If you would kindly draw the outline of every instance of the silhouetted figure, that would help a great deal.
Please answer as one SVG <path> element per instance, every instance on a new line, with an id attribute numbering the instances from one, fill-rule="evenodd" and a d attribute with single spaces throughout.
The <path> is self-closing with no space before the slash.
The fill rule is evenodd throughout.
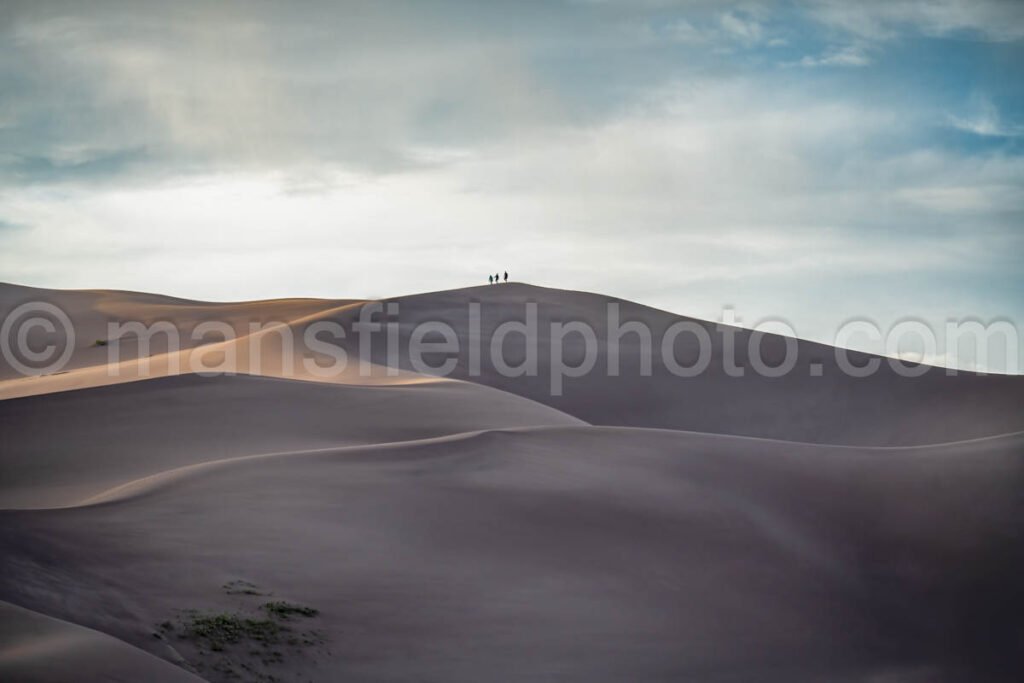
<path id="1" fill-rule="evenodd" d="M 492 276 L 490 274 L 488 277 L 489 284 L 493 284 L 494 282 L 494 280 Z"/>
<path id="2" fill-rule="evenodd" d="M 504 282 L 506 282 L 507 284 L 508 278 L 508 273 L 506 270 L 504 273 Z"/>
<path id="3" fill-rule="evenodd" d="M 500 280 L 499 274 L 495 274 L 494 277 L 494 282 L 499 284 Z"/>

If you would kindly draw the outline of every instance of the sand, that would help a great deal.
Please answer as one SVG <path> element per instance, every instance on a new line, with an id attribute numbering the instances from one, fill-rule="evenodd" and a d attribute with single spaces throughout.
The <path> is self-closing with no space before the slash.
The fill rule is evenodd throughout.
<path id="1" fill-rule="evenodd" d="M 829 348 L 800 341 L 801 363 L 823 362 L 823 378 L 674 377 L 656 364 L 651 377 L 636 377 L 637 348 L 623 349 L 623 375 L 597 374 L 566 382 L 564 396 L 549 396 L 543 356 L 537 378 L 504 378 L 487 365 L 473 378 L 463 357 L 453 379 L 430 378 L 407 367 L 401 376 L 282 379 L 273 367 L 265 375 L 106 377 L 98 351 L 84 342 L 65 375 L 20 380 L 7 370 L 0 387 L 0 484 L 0 681 L 150 680 L 417 681 L 1018 681 L 1024 607 L 1024 385 L 1019 377 L 928 374 L 911 380 L 885 372 L 861 381 L 831 372 Z M 206 304 L 131 293 L 57 292 L 3 286 L 0 301 L 9 310 L 29 296 L 58 301 L 93 326 L 140 312 L 186 327 L 203 316 L 225 316 L 244 327 L 250 315 L 295 326 L 356 316 L 362 303 L 343 300 Z M 403 335 L 432 312 L 466 335 L 461 306 L 472 298 L 484 302 L 484 328 L 516 316 L 524 300 L 538 301 L 541 319 L 603 319 L 606 296 L 504 284 L 401 298 Z M 235 643 L 216 651 L 185 632 L 190 612 L 264 618 L 268 600 L 311 606 L 319 613 L 280 622 L 310 643 Z M 622 301 L 623 316 L 665 328 L 679 317 Z"/>
<path id="2" fill-rule="evenodd" d="M 177 666 L 145 653 L 117 639 L 96 631 L 48 617 L 7 603 L 0 602 L 0 668 L 5 680 L 26 683 L 99 679 L 116 683 L 136 683 L 143 680 L 158 683 L 199 683 L 202 679 Z"/>

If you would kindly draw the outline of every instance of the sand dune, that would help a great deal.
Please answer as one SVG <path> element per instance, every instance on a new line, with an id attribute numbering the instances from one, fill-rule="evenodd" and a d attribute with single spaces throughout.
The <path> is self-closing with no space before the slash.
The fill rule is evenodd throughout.
<path id="1" fill-rule="evenodd" d="M 199 683 L 202 679 L 161 659 L 145 653 L 116 639 L 96 631 L 41 615 L 7 603 L 0 602 L 0 679 L 22 683 L 51 683 L 55 681 L 83 680 L 88 672 L 100 672 L 103 680 L 113 683 L 136 683 L 143 680 L 158 683 Z"/>
<path id="2" fill-rule="evenodd" d="M 145 488 L 116 502 L 52 512 L 3 512 L 1 592 L 8 600 L 101 630 L 160 656 L 167 643 L 152 637 L 153 626 L 189 606 L 240 611 L 267 598 L 227 595 L 220 587 L 240 578 L 279 598 L 317 607 L 325 645 L 261 669 L 293 680 L 761 680 L 998 680 L 998 672 L 1012 670 L 1019 634 L 1022 514 L 1022 434 L 938 447 L 869 450 L 662 431 L 583 426 L 486 432 L 398 445 L 356 447 L 244 460 Z M 195 665 L 215 659 L 171 638 L 169 644 Z M 241 648 L 229 653 L 236 665 L 249 657 Z"/>
<path id="3" fill-rule="evenodd" d="M 383 334 L 375 339 L 371 377 L 349 371 L 329 379 L 289 371 L 307 357 L 272 330 L 250 331 L 249 323 L 281 322 L 300 338 L 309 325 L 328 320 L 350 327 L 368 302 L 308 299 L 212 304 L 127 292 L 34 290 L 0 285 L 0 317 L 28 299 L 57 302 L 74 321 L 79 338 L 66 374 L 19 379 L 11 367 L 0 372 L 0 497 L 0 678 L 7 680 L 159 680 L 600 681 L 1018 681 L 1024 599 L 1024 385 L 1019 377 L 949 376 L 938 370 L 907 379 L 885 369 L 860 380 L 840 373 L 831 348 L 800 341 L 798 370 L 783 378 L 725 377 L 717 341 L 709 371 L 695 378 L 676 378 L 656 359 L 650 376 L 639 376 L 640 347 L 624 338 L 620 376 L 600 371 L 565 381 L 564 396 L 550 395 L 549 321 L 579 319 L 604 333 L 606 297 L 512 284 L 399 298 L 401 346 L 419 320 L 444 320 L 468 344 L 467 305 L 481 301 L 484 337 L 503 321 L 521 319 L 526 301 L 539 304 L 538 376 L 504 377 L 484 357 L 480 375 L 472 374 L 464 351 L 452 379 L 439 380 L 407 366 L 395 377 L 383 369 Z M 105 365 L 106 350 L 93 344 L 111 320 L 168 321 L 187 333 L 203 321 L 224 320 L 239 334 L 233 342 L 149 351 L 150 379 L 141 378 L 139 353 L 128 353 L 115 377 Z M 220 615 L 275 629 L 268 640 L 212 644 L 187 629 L 195 615 Z M 241 375 L 206 377 L 188 371 L 192 354 L 235 354 Z M 620 301 L 623 320 L 644 320 L 657 335 L 682 317 Z M 303 616 L 272 616 L 267 601 L 285 601 L 320 611 Z M 772 363 L 785 341 L 769 336 L 764 346 Z M 359 351 L 351 336 L 343 341 L 351 358 Z M 510 363 L 523 352 L 510 338 Z"/>
<path id="4" fill-rule="evenodd" d="M 46 290 L 0 284 L 0 320 L 24 302 L 42 302 L 57 306 L 68 315 L 76 335 L 70 360 L 58 373 L 24 376 L 5 363 L 0 364 L 0 399 L 75 390 L 222 368 L 230 360 L 230 372 L 358 385 L 405 384 L 439 380 L 404 371 L 392 376 L 379 367 L 364 377 L 354 370 L 328 378 L 306 371 L 302 348 L 287 347 L 277 326 L 286 327 L 301 341 L 304 328 L 321 319 L 344 318 L 345 310 L 357 310 L 364 302 L 357 300 L 290 299 L 229 303 L 196 302 L 133 292 L 87 290 Z M 171 346 L 166 333 L 153 334 L 142 348 L 135 333 L 123 335 L 114 356 L 107 324 L 112 324 L 140 323 L 146 327 L 167 322 L 181 333 L 175 337 L 177 346 Z M 221 324 L 233 336 L 225 341 L 221 331 L 198 327 L 203 324 Z M 43 336 L 43 329 L 30 331 L 37 337 Z"/>
<path id="5" fill-rule="evenodd" d="M 240 336 L 248 334 L 250 323 L 266 324 L 277 321 L 287 321 L 332 307 L 359 302 L 351 300 L 329 301 L 314 299 L 289 299 L 228 303 L 199 302 L 145 293 L 105 290 L 50 290 L 0 283 L 0 318 L 5 317 L 18 306 L 27 302 L 42 302 L 52 304 L 62 309 L 73 323 L 77 337 L 72 357 L 65 370 L 73 370 L 106 364 L 109 349 L 95 344 L 108 339 L 108 323 L 136 321 L 148 325 L 162 321 L 170 322 L 185 333 L 180 336 L 180 348 L 187 349 L 197 345 L 191 334 L 199 323 L 213 321 L 226 323 Z M 155 357 L 167 351 L 166 335 L 154 335 L 150 351 Z M 139 348 L 127 340 L 120 350 L 122 359 L 135 360 Z M 0 380 L 10 380 L 20 376 L 6 364 L 0 367 Z M 33 330 L 34 334 L 41 335 L 41 330 Z"/>
<path id="6" fill-rule="evenodd" d="M 795 370 L 779 378 L 763 377 L 753 371 L 748 354 L 750 331 L 735 329 L 736 362 L 746 370 L 742 377 L 730 377 L 725 374 L 723 340 L 713 323 L 683 317 L 603 295 L 511 284 L 494 287 L 480 287 L 399 298 L 402 331 L 406 336 L 422 320 L 445 320 L 459 333 L 463 348 L 468 348 L 468 304 L 475 299 L 481 302 L 481 336 L 488 340 L 501 322 L 524 319 L 524 302 L 538 304 L 538 371 L 535 376 L 503 377 L 484 352 L 479 376 L 468 377 L 468 353 L 462 354 L 455 377 L 466 378 L 540 401 L 593 424 L 665 428 L 834 444 L 869 445 L 910 445 L 945 442 L 1024 430 L 1024 378 L 1017 376 L 978 376 L 970 372 L 948 377 L 944 369 L 934 368 L 919 377 L 901 377 L 883 361 L 876 375 L 860 378 L 847 376 L 838 366 L 833 347 L 800 340 Z M 607 303 L 619 303 L 621 321 L 641 321 L 651 329 L 656 343 L 672 323 L 689 320 L 707 330 L 713 346 L 707 371 L 695 377 L 679 378 L 667 370 L 655 345 L 651 376 L 640 376 L 639 343 L 635 334 L 622 339 L 620 375 L 607 374 Z M 550 323 L 577 320 L 586 322 L 594 328 L 601 343 L 594 372 L 578 378 L 565 378 L 563 396 L 550 394 Z M 785 352 L 785 339 L 777 335 L 765 335 L 761 348 L 766 364 L 780 365 Z M 689 334 L 678 337 L 677 362 L 688 365 L 697 361 L 697 341 Z M 567 337 L 563 356 L 573 365 L 582 358 L 579 336 Z M 851 361 L 859 367 L 875 357 L 850 352 Z M 509 336 L 509 364 L 521 360 L 513 348 L 518 338 Z M 820 376 L 812 376 L 811 364 L 821 364 Z"/>
<path id="7" fill-rule="evenodd" d="M 407 350 L 410 332 L 424 320 L 450 323 L 461 343 L 454 378 L 491 386 L 538 401 L 592 424 L 666 428 L 812 442 L 858 445 L 909 445 L 946 442 L 1024 430 L 1024 382 L 1021 377 L 963 373 L 953 376 L 936 367 L 917 377 L 902 377 L 885 362 L 870 377 L 850 377 L 839 368 L 833 347 L 798 340 L 796 369 L 782 377 L 764 377 L 753 371 L 748 354 L 750 331 L 735 328 L 736 363 L 745 369 L 743 377 L 727 377 L 724 368 L 725 349 L 717 325 L 599 295 L 513 284 L 448 291 L 398 298 L 401 372 L 394 377 L 385 372 L 385 335 L 372 336 L 372 374 L 360 376 L 354 360 L 343 373 L 327 379 L 304 370 L 304 349 L 287 349 L 273 328 L 250 333 L 249 324 L 284 323 L 299 341 L 310 323 L 333 320 L 350 331 L 366 301 L 295 299 L 227 304 L 206 304 L 133 293 L 80 291 L 69 292 L 0 286 L 0 310 L 27 300 L 51 301 L 68 310 L 76 328 L 83 325 L 69 371 L 45 377 L 14 378 L 11 369 L 0 373 L 0 398 L 42 394 L 188 372 L 194 355 L 202 354 L 201 367 L 214 367 L 229 353 L 238 372 L 346 384 L 402 384 L 436 381 L 411 367 Z M 650 377 L 640 375 L 641 348 L 635 335 L 623 336 L 618 376 L 607 374 L 607 304 L 618 304 L 622 322 L 641 321 L 651 329 L 655 344 L 675 321 L 691 322 L 708 331 L 712 349 L 708 369 L 695 377 L 678 377 L 669 372 L 655 347 Z M 482 339 L 489 340 L 500 323 L 524 318 L 526 302 L 538 304 L 538 367 L 535 375 L 507 377 L 497 371 L 485 349 L 479 374 L 469 372 L 469 303 L 481 303 Z M 168 321 L 186 332 L 179 354 L 161 353 L 159 334 L 143 374 L 129 344 L 116 376 L 110 372 L 103 347 L 89 347 L 91 334 L 101 335 L 110 320 Z M 595 370 L 583 377 L 564 379 L 563 395 L 551 395 L 550 323 L 573 320 L 590 323 L 601 340 Z M 222 319 L 237 330 L 237 340 L 188 347 L 191 332 L 199 322 Z M 779 365 L 785 353 L 785 338 L 766 334 L 761 346 L 765 364 Z M 680 364 L 696 361 L 697 347 L 693 335 L 682 335 L 675 350 Z M 575 363 L 582 354 L 579 337 L 568 337 L 564 352 L 566 362 Z M 507 362 L 514 364 L 522 358 L 521 337 L 507 338 Z M 353 360 L 360 355 L 353 334 L 339 343 Z M 877 357 L 851 352 L 851 361 L 859 367 Z"/>
<path id="8" fill-rule="evenodd" d="M 49 507 L 72 505 L 129 480 L 191 464 L 247 454 L 415 439 L 496 427 L 582 424 L 579 420 L 532 401 L 490 388 L 461 382 L 382 387 L 333 385 L 248 376 L 212 377 L 185 375 L 0 402 L 0 431 L 6 456 L 0 462 L 0 508 Z"/>

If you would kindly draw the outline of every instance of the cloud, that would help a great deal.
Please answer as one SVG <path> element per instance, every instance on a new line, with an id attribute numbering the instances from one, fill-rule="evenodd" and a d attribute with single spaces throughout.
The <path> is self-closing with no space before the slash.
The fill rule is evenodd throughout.
<path id="1" fill-rule="evenodd" d="M 839 100 L 812 99 L 748 79 L 673 84 L 650 94 L 646 106 L 602 123 L 554 131 L 536 141 L 499 141 L 470 154 L 452 154 L 443 165 L 410 168 L 383 177 L 322 167 L 317 192 L 294 191 L 296 181 L 279 172 L 254 171 L 127 189 L 69 193 L 62 201 L 8 192 L 0 198 L 10 219 L 36 227 L 30 236 L 9 244 L 0 263 L 7 273 L 42 267 L 30 254 L 46 251 L 46 268 L 77 273 L 87 285 L 84 266 L 71 267 L 87 252 L 107 260 L 93 264 L 106 278 L 168 272 L 189 253 L 234 254 L 238 287 L 261 281 L 260 295 L 283 292 L 357 295 L 375 273 L 393 283 L 394 293 L 473 280 L 475 267 L 496 252 L 513 267 L 551 281 L 628 294 L 641 291 L 635 283 L 653 280 L 683 290 L 694 285 L 728 293 L 745 282 L 799 278 L 818 283 L 841 275 L 904 279 L 912 272 L 995 268 L 1001 255 L 1021 246 L 1016 214 L 1023 210 L 1014 190 L 1024 183 L 1024 161 L 1017 159 L 965 159 L 952 152 L 893 150 L 884 137 L 895 127 L 916 125 L 901 113 Z M 189 287 L 235 297 L 216 271 L 191 273 Z M 293 253 L 296 265 L 260 275 L 264 255 Z M 108 244 L 151 254 L 134 266 L 112 267 L 122 259 Z M 329 289 L 317 283 L 329 273 L 334 280 Z M 971 230 L 964 229 L 964 213 L 974 216 Z M 459 265 L 451 265 L 451 249 L 460 252 Z M 329 267 L 331 261 L 346 264 L 344 273 Z M 628 262 L 642 264 L 642 273 L 628 269 Z"/>
<path id="2" fill-rule="evenodd" d="M 24 4 L 0 33 L 0 85 L 5 92 L 0 142 L 7 153 L 0 158 L 0 173 L 10 181 L 64 181 L 78 169 L 82 180 L 126 167 L 130 156 L 132 173 L 142 173 L 135 150 L 144 150 L 154 174 L 168 167 L 203 170 L 317 164 L 328 161 L 384 173 L 421 163 L 407 150 L 435 144 L 469 144 L 530 131 L 557 121 L 560 105 L 557 94 L 537 80 L 520 50 L 503 39 L 484 40 L 464 31 L 440 28 L 432 33 L 417 26 L 416 11 L 373 6 L 354 13 L 326 3 L 297 14 L 269 4 L 247 8 L 185 4 L 181 10 L 154 4 L 149 12 L 114 13 L 114 8 L 66 6 L 66 13 L 43 12 Z M 61 156 L 70 148 L 93 150 L 93 163 L 62 163 Z M 308 21 L 318 11 L 322 21 Z"/>
<path id="3" fill-rule="evenodd" d="M 834 38 L 844 38 L 852 42 L 830 48 L 818 56 L 806 55 L 795 64 L 807 67 L 862 67 L 872 64 L 871 52 L 907 36 L 922 35 L 934 38 L 960 36 L 995 42 L 1020 41 L 1024 36 L 1024 4 L 1013 0 L 868 0 L 864 2 L 846 2 L 842 0 L 812 0 L 805 4 L 807 16 L 835 32 Z"/>
<path id="4" fill-rule="evenodd" d="M 869 40 L 890 40 L 907 31 L 912 31 L 931 36 L 945 36 L 962 33 L 993 41 L 1012 41 L 1024 38 L 1024 4 L 1014 0 L 865 0 L 861 2 L 849 2 L 845 0 L 813 0 L 806 4 L 811 17 L 828 26 Z"/>
<path id="5" fill-rule="evenodd" d="M 679 18 L 671 21 L 656 33 L 669 40 L 680 44 L 709 47 L 720 50 L 727 50 L 737 46 L 749 49 L 762 44 L 769 44 L 775 48 L 785 43 L 781 38 L 769 38 L 762 22 L 749 11 L 732 10 L 721 13 L 716 16 L 699 14 L 695 19 Z"/>
<path id="6" fill-rule="evenodd" d="M 930 315 L 940 322 L 958 309 L 981 318 L 1024 315 L 1018 256 L 1024 252 L 1024 162 L 1014 136 L 1017 45 L 989 45 L 1015 34 L 1014 13 L 983 2 L 975 12 L 965 3 L 809 4 L 674 2 L 478 3 L 471 2 L 338 4 L 310 3 L 300 12 L 285 4 L 152 3 L 142 11 L 108 0 L 88 4 L 4 3 L 0 10 L 0 215 L 19 230 L 0 228 L 0 268 L 8 279 L 39 285 L 149 289 L 202 298 L 391 294 L 467 285 L 498 267 L 528 281 L 611 293 L 709 318 L 729 302 L 751 319 L 782 314 L 803 334 L 828 341 L 829 326 L 852 316 Z M 908 63 L 884 62 L 906 36 L 956 36 L 916 42 Z"/>
<path id="7" fill-rule="evenodd" d="M 807 56 L 803 57 L 797 64 L 806 67 L 826 67 L 830 66 L 843 67 L 862 67 L 871 64 L 871 59 L 863 46 L 852 45 L 832 49 L 817 57 Z"/>
<path id="8" fill-rule="evenodd" d="M 948 115 L 948 122 L 953 128 L 982 137 L 1007 138 L 1024 136 L 1024 126 L 1005 123 L 998 109 L 989 97 L 976 95 L 972 99 L 969 114 L 963 117 Z"/>
<path id="9" fill-rule="evenodd" d="M 720 19 L 720 24 L 723 31 L 728 35 L 743 44 L 748 45 L 753 45 L 761 42 L 763 37 L 763 29 L 761 24 L 751 18 L 742 16 L 734 12 L 727 12 L 722 15 Z"/>
<path id="10" fill-rule="evenodd" d="M 714 38 L 713 32 L 696 28 L 690 21 L 684 19 L 680 19 L 670 23 L 662 32 L 672 41 L 683 44 L 699 45 L 711 42 Z"/>

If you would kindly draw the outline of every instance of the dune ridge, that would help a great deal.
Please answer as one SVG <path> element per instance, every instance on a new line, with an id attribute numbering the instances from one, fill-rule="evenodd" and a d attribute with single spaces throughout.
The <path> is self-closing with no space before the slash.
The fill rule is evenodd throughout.
<path id="1" fill-rule="evenodd" d="M 450 444 L 457 449 L 459 442 L 482 437 L 490 433 L 511 433 L 566 430 L 566 427 L 527 426 L 480 430 L 400 441 L 252 454 L 204 461 L 162 471 L 120 484 L 78 502 L 51 508 L 32 508 L 38 510 L 72 508 L 111 504 L 135 499 L 172 486 L 176 483 L 218 469 L 242 466 L 251 461 L 267 458 L 292 458 L 364 456 L 370 454 L 383 456 L 389 451 L 429 444 Z M 995 446 L 1008 449 L 1017 449 L 1024 453 L 1024 431 L 945 443 L 917 446 L 875 447 L 835 445 L 822 453 L 823 457 L 832 451 L 853 453 L 865 457 L 881 457 L 896 454 L 927 458 L 943 454 L 949 451 L 964 452 L 972 448 L 982 450 Z M 731 441 L 766 442 L 776 446 L 790 446 L 796 449 L 816 444 L 783 441 L 758 437 L 731 436 L 639 428 L 589 427 L 594 430 L 625 434 L 634 433 L 638 435 L 660 432 Z"/>
<path id="2" fill-rule="evenodd" d="M 226 356 L 232 358 L 231 370 L 235 373 L 350 384 L 400 384 L 443 380 L 402 370 L 397 376 L 390 376 L 380 368 L 372 368 L 372 374 L 364 376 L 353 370 L 325 377 L 305 371 L 301 350 L 288 354 L 281 341 L 278 325 L 290 328 L 290 334 L 301 340 L 303 328 L 313 323 L 333 318 L 350 309 L 357 309 L 367 302 L 359 300 L 332 301 L 312 299 L 286 299 L 223 304 L 171 299 L 135 293 L 88 290 L 57 291 L 37 290 L 7 292 L 0 286 L 0 313 L 12 309 L 31 294 L 31 300 L 45 301 L 70 312 L 77 336 L 74 355 L 68 365 L 59 373 L 28 377 L 12 376 L 11 370 L 0 372 L 0 399 L 34 395 L 115 384 L 180 374 L 194 374 L 208 368 L 217 368 Z M 182 332 L 178 337 L 179 350 L 170 350 L 163 334 L 153 335 L 151 353 L 141 357 L 133 347 L 134 335 L 126 335 L 117 351 L 121 360 L 112 364 L 107 359 L 108 347 L 94 344 L 107 339 L 106 323 L 124 321 L 149 325 L 166 321 Z M 233 330 L 234 338 L 199 344 L 189 332 L 202 322 L 224 323 Z M 250 358 L 254 349 L 260 351 L 257 359 Z"/>
<path id="3" fill-rule="evenodd" d="M 862 381 L 836 374 L 830 347 L 798 341 L 800 372 L 783 378 L 727 377 L 718 370 L 684 380 L 655 363 L 651 377 L 638 374 L 641 347 L 624 340 L 620 377 L 601 372 L 567 380 L 562 396 L 548 392 L 551 353 L 541 354 L 537 376 L 506 377 L 487 364 L 474 376 L 463 352 L 451 377 L 440 379 L 405 366 L 395 378 L 383 370 L 384 340 L 375 337 L 370 378 L 350 370 L 331 381 L 286 372 L 291 356 L 272 328 L 251 333 L 248 323 L 282 322 L 296 335 L 320 320 L 349 326 L 372 301 L 299 299 L 212 304 L 127 292 L 59 292 L 0 286 L 0 316 L 32 297 L 59 303 L 82 329 L 66 375 L 21 379 L 0 367 L 0 631 L 0 678 L 7 680 L 234 680 L 228 669 L 281 680 L 496 681 L 940 681 L 1017 681 L 1024 599 L 1024 388 L 1019 377 L 930 374 L 907 379 L 886 371 Z M 397 298 L 400 347 L 420 320 L 444 320 L 468 343 L 467 304 L 481 302 L 485 335 L 537 303 L 540 349 L 549 348 L 548 323 L 579 318 L 605 334 L 605 305 L 616 301 L 625 320 L 642 320 L 657 334 L 679 319 L 714 326 L 608 297 L 511 284 Z M 196 353 L 236 353 L 245 370 L 256 371 L 248 342 L 261 340 L 260 374 L 174 374 L 167 349 L 152 348 L 156 377 L 138 377 L 139 357 L 125 357 L 122 374 L 112 379 L 90 337 L 127 318 L 169 321 L 187 332 L 203 321 L 225 319 L 240 335 L 232 342 L 181 349 L 179 362 Z M 322 645 L 265 661 L 239 646 L 218 654 L 157 628 L 190 608 L 209 614 L 249 613 L 264 598 L 315 607 Z M 248 599 L 224 588 L 241 580 L 265 597 Z M 768 336 L 764 349 L 774 359 L 786 340 Z M 803 372 L 821 362 L 822 378 Z M 597 367 L 608 361 L 602 342 Z"/>
<path id="4" fill-rule="evenodd" d="M 0 431 L 6 457 L 0 460 L 0 508 L 54 507 L 71 505 L 118 485 L 166 470 L 200 462 L 252 454 L 425 438 L 486 428 L 535 425 L 582 424 L 577 419 L 533 401 L 487 387 L 461 382 L 396 385 L 338 385 L 254 376 L 207 377 L 185 375 L 0 401 Z"/>
<path id="5" fill-rule="evenodd" d="M 839 368 L 833 347 L 796 339 L 797 361 L 793 371 L 781 377 L 765 377 L 750 371 L 749 330 L 729 327 L 736 340 L 738 364 L 747 370 L 742 377 L 728 377 L 721 366 L 726 352 L 715 323 L 679 316 L 611 297 L 511 283 L 401 297 L 389 300 L 400 306 L 397 377 L 384 371 L 387 352 L 382 334 L 371 337 L 371 373 L 364 378 L 350 362 L 345 371 L 329 379 L 304 371 L 302 353 L 287 353 L 272 328 L 249 335 L 247 326 L 235 341 L 181 350 L 178 367 L 187 369 L 193 354 L 234 353 L 238 372 L 256 372 L 268 376 L 347 384 L 400 384 L 441 381 L 410 366 L 408 347 L 413 329 L 425 320 L 449 323 L 461 344 L 454 371 L 447 379 L 486 385 L 539 402 L 592 424 L 664 428 L 834 444 L 891 446 L 946 442 L 1024 430 L 1024 377 L 1003 375 L 949 374 L 936 367 L 917 377 L 900 376 L 885 361 L 871 377 L 850 377 Z M 615 377 L 602 370 L 608 362 L 606 305 L 619 305 L 621 320 L 642 322 L 658 337 L 674 322 L 685 321 L 705 329 L 713 343 L 708 371 L 687 379 L 673 375 L 655 352 L 650 377 L 639 373 L 640 348 L 630 334 L 621 341 L 621 373 Z M 523 319 L 525 303 L 538 305 L 538 371 L 535 376 L 505 377 L 485 355 L 480 373 L 470 372 L 468 306 L 481 303 L 483 338 L 489 339 L 501 322 Z M 235 304 L 187 304 L 173 323 L 187 330 L 198 319 L 196 311 L 214 309 L 237 327 L 273 322 L 270 311 L 287 312 L 284 323 L 299 340 L 308 325 L 329 320 L 350 329 L 365 305 L 379 302 L 299 299 Z M 125 359 L 125 372 L 112 378 L 94 348 L 77 348 L 68 372 L 55 376 L 0 380 L 0 397 L 13 397 L 136 380 L 138 359 Z M 595 371 L 579 378 L 567 378 L 562 395 L 552 395 L 551 322 L 577 319 L 592 326 L 600 341 Z M 94 293 L 33 290 L 0 286 L 0 315 L 30 297 L 56 302 L 72 310 L 71 319 L 91 320 L 97 316 Z M 788 341 L 770 333 L 762 338 L 761 349 L 765 363 L 778 364 Z M 151 321 L 145 310 L 149 295 L 123 294 L 134 320 Z M 155 353 L 151 377 L 171 373 L 166 356 Z M 360 355 L 351 334 L 340 343 L 351 360 Z M 697 353 L 694 338 L 675 349 L 681 359 Z M 580 340 L 569 338 L 563 350 L 567 358 L 581 353 Z M 850 351 L 849 356 L 857 365 L 882 358 Z M 259 341 L 260 362 L 256 368 L 249 353 L 253 341 Z M 513 343 L 508 347 L 512 362 L 524 352 Z"/>
<path id="6" fill-rule="evenodd" d="M 241 459 L 109 504 L 46 512 L 4 511 L 0 542 L 7 549 L 0 592 L 5 599 L 108 632 L 157 655 L 161 646 L 146 630 L 182 604 L 231 605 L 217 587 L 236 576 L 262 586 L 287 586 L 287 598 L 320 608 L 334 656 L 290 664 L 288 674 L 316 679 L 384 677 L 400 680 L 520 680 L 555 672 L 570 680 L 662 680 L 716 676 L 764 680 L 853 680 L 918 671 L 931 680 L 1001 680 L 995 673 L 1009 665 L 1022 557 L 1020 545 L 1006 541 L 1021 534 L 1022 435 L 943 447 L 871 450 L 629 428 L 572 426 L 480 432 L 469 438 L 447 438 Z M 108 605 L 133 604 L 138 620 L 124 620 Z M 473 655 L 443 656 L 470 639 Z M 185 643 L 182 657 L 202 660 Z M 57 595 L 79 595 L 73 603 L 58 602 Z M 411 653 L 395 660 L 395 647 Z M 147 566 L 166 567 L 154 577 Z M 294 556 L 318 560 L 295 564 Z"/>

